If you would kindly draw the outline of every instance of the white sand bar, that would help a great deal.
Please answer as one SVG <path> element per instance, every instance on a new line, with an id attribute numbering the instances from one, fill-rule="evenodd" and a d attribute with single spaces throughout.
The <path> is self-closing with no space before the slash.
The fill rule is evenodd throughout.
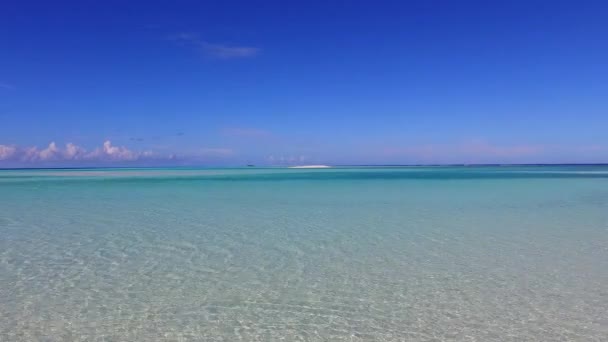
<path id="1" fill-rule="evenodd" d="M 307 169 L 324 168 L 331 168 L 331 166 L 323 165 L 303 165 L 301 166 L 290 166 L 289 168 L 303 169 Z"/>

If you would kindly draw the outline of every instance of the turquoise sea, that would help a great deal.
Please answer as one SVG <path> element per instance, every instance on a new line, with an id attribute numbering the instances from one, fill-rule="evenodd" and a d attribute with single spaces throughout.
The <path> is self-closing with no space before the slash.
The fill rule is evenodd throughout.
<path id="1" fill-rule="evenodd" d="M 0 170 L 0 341 L 608 341 L 608 166 L 509 166 L 505 167 L 414 167 L 303 169 L 104 169 Z"/>

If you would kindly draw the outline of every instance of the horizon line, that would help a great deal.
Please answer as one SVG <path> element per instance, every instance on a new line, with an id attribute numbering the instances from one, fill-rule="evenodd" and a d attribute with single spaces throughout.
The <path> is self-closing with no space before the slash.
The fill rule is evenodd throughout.
<path id="1" fill-rule="evenodd" d="M 58 170 L 101 169 L 166 169 L 171 168 L 175 169 L 198 168 L 229 168 L 233 169 L 274 168 L 288 168 L 293 165 L 242 165 L 238 166 L 222 165 L 208 166 L 200 165 L 182 165 L 174 166 L 161 165 L 157 166 L 77 166 L 55 167 L 0 167 L 0 171 L 11 170 Z M 604 163 L 461 163 L 439 164 L 326 164 L 331 167 L 385 167 L 486 167 L 533 166 L 608 166 L 608 162 Z"/>

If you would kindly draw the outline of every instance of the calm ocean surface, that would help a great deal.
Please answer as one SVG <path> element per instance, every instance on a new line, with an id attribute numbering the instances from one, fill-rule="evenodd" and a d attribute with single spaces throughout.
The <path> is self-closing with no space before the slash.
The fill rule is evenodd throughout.
<path id="1" fill-rule="evenodd" d="M 274 169 L 123 169 L 63 170 L 0 170 L 0 341 L 604 341 L 608 340 L 608 166 L 537 167 L 339 168 L 318 170 Z"/>

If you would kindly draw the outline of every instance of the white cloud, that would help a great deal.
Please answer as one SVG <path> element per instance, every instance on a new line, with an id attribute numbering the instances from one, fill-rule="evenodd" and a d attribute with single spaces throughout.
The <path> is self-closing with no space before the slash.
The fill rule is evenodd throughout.
<path id="1" fill-rule="evenodd" d="M 11 159 L 16 152 L 17 152 L 17 148 L 13 146 L 1 145 L 0 146 L 0 161 L 2 160 L 6 160 Z"/>
<path id="2" fill-rule="evenodd" d="M 111 141 L 108 140 L 104 142 L 102 147 L 96 149 L 90 153 L 85 156 L 89 159 L 94 159 L 116 161 L 128 161 L 137 160 L 143 154 L 134 152 L 122 146 L 112 146 Z"/>
<path id="3" fill-rule="evenodd" d="M 43 161 L 53 160 L 57 159 L 61 156 L 60 152 L 55 143 L 56 142 L 51 142 L 47 148 L 43 150 L 41 150 L 38 154 L 38 158 Z"/>
<path id="4" fill-rule="evenodd" d="M 124 146 L 114 146 L 110 140 L 106 140 L 100 147 L 89 150 L 73 143 L 68 143 L 62 146 L 52 142 L 42 149 L 35 146 L 27 147 L 22 147 L 11 145 L 0 145 L 0 165 L 27 165 L 31 164 L 60 165 L 68 163 L 89 165 L 94 164 L 102 165 L 115 163 L 150 162 L 173 162 L 186 163 L 194 161 L 225 160 L 235 155 L 235 150 L 227 147 L 207 147 L 201 148 L 188 155 L 178 155 L 171 153 L 160 153 L 148 150 L 140 151 L 132 150 Z"/>
<path id="5" fill-rule="evenodd" d="M 65 148 L 64 155 L 65 159 L 70 160 L 77 160 L 82 159 L 85 155 L 86 157 L 86 150 L 83 148 L 72 143 L 68 143 Z"/>
<path id="6" fill-rule="evenodd" d="M 27 147 L 21 148 L 17 146 L 0 145 L 0 161 L 12 161 L 29 163 L 38 162 L 54 162 L 77 161 L 106 161 L 110 162 L 131 161 L 156 158 L 163 159 L 150 151 L 145 151 L 139 152 L 133 151 L 123 146 L 113 146 L 110 140 L 106 140 L 102 146 L 89 152 L 85 148 L 71 143 L 67 143 L 64 148 L 59 147 L 55 142 L 51 142 L 46 148 L 40 150 L 38 147 Z"/>
<path id="7" fill-rule="evenodd" d="M 179 33 L 169 37 L 169 39 L 174 41 L 183 46 L 190 46 L 200 50 L 205 56 L 221 59 L 230 59 L 254 57 L 260 53 L 262 49 L 248 46 L 238 46 L 210 43 L 204 40 L 200 39 L 198 35 L 194 33 Z"/>
<path id="8" fill-rule="evenodd" d="M 24 151 L 18 151 L 22 153 L 18 153 L 15 155 L 21 155 L 19 159 L 22 161 L 30 162 L 39 160 L 39 154 L 40 152 L 37 147 L 28 147 L 24 149 L 22 150 Z"/>

